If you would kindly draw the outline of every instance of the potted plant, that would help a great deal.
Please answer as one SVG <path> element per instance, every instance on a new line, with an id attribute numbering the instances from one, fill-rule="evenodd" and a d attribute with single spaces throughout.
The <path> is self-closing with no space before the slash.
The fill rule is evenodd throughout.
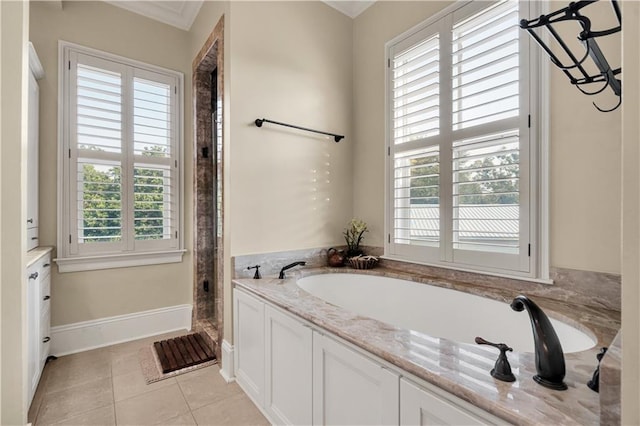
<path id="1" fill-rule="evenodd" d="M 350 222 L 348 228 L 344 230 L 343 234 L 345 238 L 347 245 L 347 250 L 346 257 L 352 257 L 364 254 L 360 248 L 360 244 L 363 238 L 363 234 L 368 231 L 367 224 L 363 221 L 354 217 Z"/>

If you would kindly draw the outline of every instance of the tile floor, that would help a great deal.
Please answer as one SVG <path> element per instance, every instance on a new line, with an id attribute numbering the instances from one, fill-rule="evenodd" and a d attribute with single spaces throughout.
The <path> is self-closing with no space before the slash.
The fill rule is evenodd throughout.
<path id="1" fill-rule="evenodd" d="M 219 365 L 212 366 L 147 385 L 143 377 L 138 358 L 138 349 L 157 340 L 178 336 L 185 333 L 171 333 L 62 357 L 47 364 L 29 412 L 29 421 L 36 425 L 251 425 L 269 425 L 267 421 L 236 383 L 227 384 L 219 373 Z"/>

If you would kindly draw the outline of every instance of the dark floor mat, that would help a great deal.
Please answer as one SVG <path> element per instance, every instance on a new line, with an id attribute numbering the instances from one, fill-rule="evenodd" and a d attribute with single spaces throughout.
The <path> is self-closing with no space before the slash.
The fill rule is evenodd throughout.
<path id="1" fill-rule="evenodd" d="M 216 359 L 213 351 L 207 344 L 202 336 L 197 333 L 191 334 L 157 342 L 153 345 L 161 365 L 163 374 L 188 367 Z"/>

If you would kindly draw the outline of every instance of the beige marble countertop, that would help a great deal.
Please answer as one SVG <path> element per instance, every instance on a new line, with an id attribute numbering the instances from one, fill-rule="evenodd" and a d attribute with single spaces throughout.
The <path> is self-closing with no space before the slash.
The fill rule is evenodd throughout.
<path id="1" fill-rule="evenodd" d="M 26 253 L 26 266 L 29 267 L 37 261 L 43 256 L 53 250 L 53 247 L 43 246 L 38 247 L 34 248 Z"/>
<path id="2" fill-rule="evenodd" d="M 600 415 L 599 396 L 586 386 L 597 364 L 596 355 L 600 346 L 609 346 L 620 327 L 620 313 L 591 307 L 571 305 L 567 303 L 539 297 L 533 298 L 549 316 L 562 320 L 595 336 L 599 343 L 590 350 L 565 355 L 566 373 L 565 382 L 570 388 L 565 391 L 554 391 L 536 384 L 531 377 L 536 374 L 533 353 L 509 352 L 509 359 L 517 381 L 508 383 L 495 380 L 489 373 L 497 357 L 495 349 L 438 338 L 361 316 L 326 302 L 306 292 L 295 284 L 298 277 L 322 273 L 361 273 L 394 277 L 454 289 L 508 302 L 516 296 L 512 290 L 494 289 L 450 281 L 404 274 L 394 270 L 379 268 L 369 271 L 359 271 L 348 268 L 316 268 L 301 270 L 295 273 L 288 272 L 290 278 L 280 280 L 274 277 L 266 277 L 260 280 L 246 279 L 233 280 L 234 284 L 360 347 L 408 372 L 514 424 L 567 424 L 594 425 L 599 424 Z"/>

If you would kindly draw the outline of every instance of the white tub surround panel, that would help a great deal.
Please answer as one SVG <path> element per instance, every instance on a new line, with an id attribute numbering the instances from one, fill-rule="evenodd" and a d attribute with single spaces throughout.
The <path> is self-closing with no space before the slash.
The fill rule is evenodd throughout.
<path id="1" fill-rule="evenodd" d="M 587 351 L 565 354 L 567 369 L 565 380 L 570 389 L 562 392 L 549 390 L 535 383 L 532 378 L 535 373 L 534 353 L 511 352 L 508 356 L 517 381 L 513 383 L 499 382 L 489 375 L 497 357 L 495 349 L 446 339 L 398 327 L 360 315 L 328 303 L 308 293 L 296 285 L 296 277 L 325 272 L 339 272 L 335 269 L 323 268 L 292 273 L 284 280 L 268 277 L 261 280 L 245 279 L 234 280 L 235 286 L 299 318 L 330 338 L 345 342 L 357 351 L 366 350 L 365 356 L 413 381 L 425 381 L 419 386 L 429 385 L 444 392 L 438 398 L 458 400 L 485 411 L 488 416 L 492 415 L 516 424 L 595 424 L 599 421 L 600 409 L 598 394 L 585 387 L 597 364 L 597 347 L 609 345 L 620 325 L 619 313 L 585 306 L 578 307 L 562 302 L 539 298 L 534 299 L 548 315 L 589 330 L 598 339 L 598 346 Z M 425 282 L 442 287 L 446 287 L 509 302 L 516 295 L 513 291 L 479 287 L 461 283 L 441 282 L 425 277 L 403 275 L 398 272 L 379 268 L 368 273 Z M 236 351 L 242 351 L 241 343 L 236 342 Z"/>

